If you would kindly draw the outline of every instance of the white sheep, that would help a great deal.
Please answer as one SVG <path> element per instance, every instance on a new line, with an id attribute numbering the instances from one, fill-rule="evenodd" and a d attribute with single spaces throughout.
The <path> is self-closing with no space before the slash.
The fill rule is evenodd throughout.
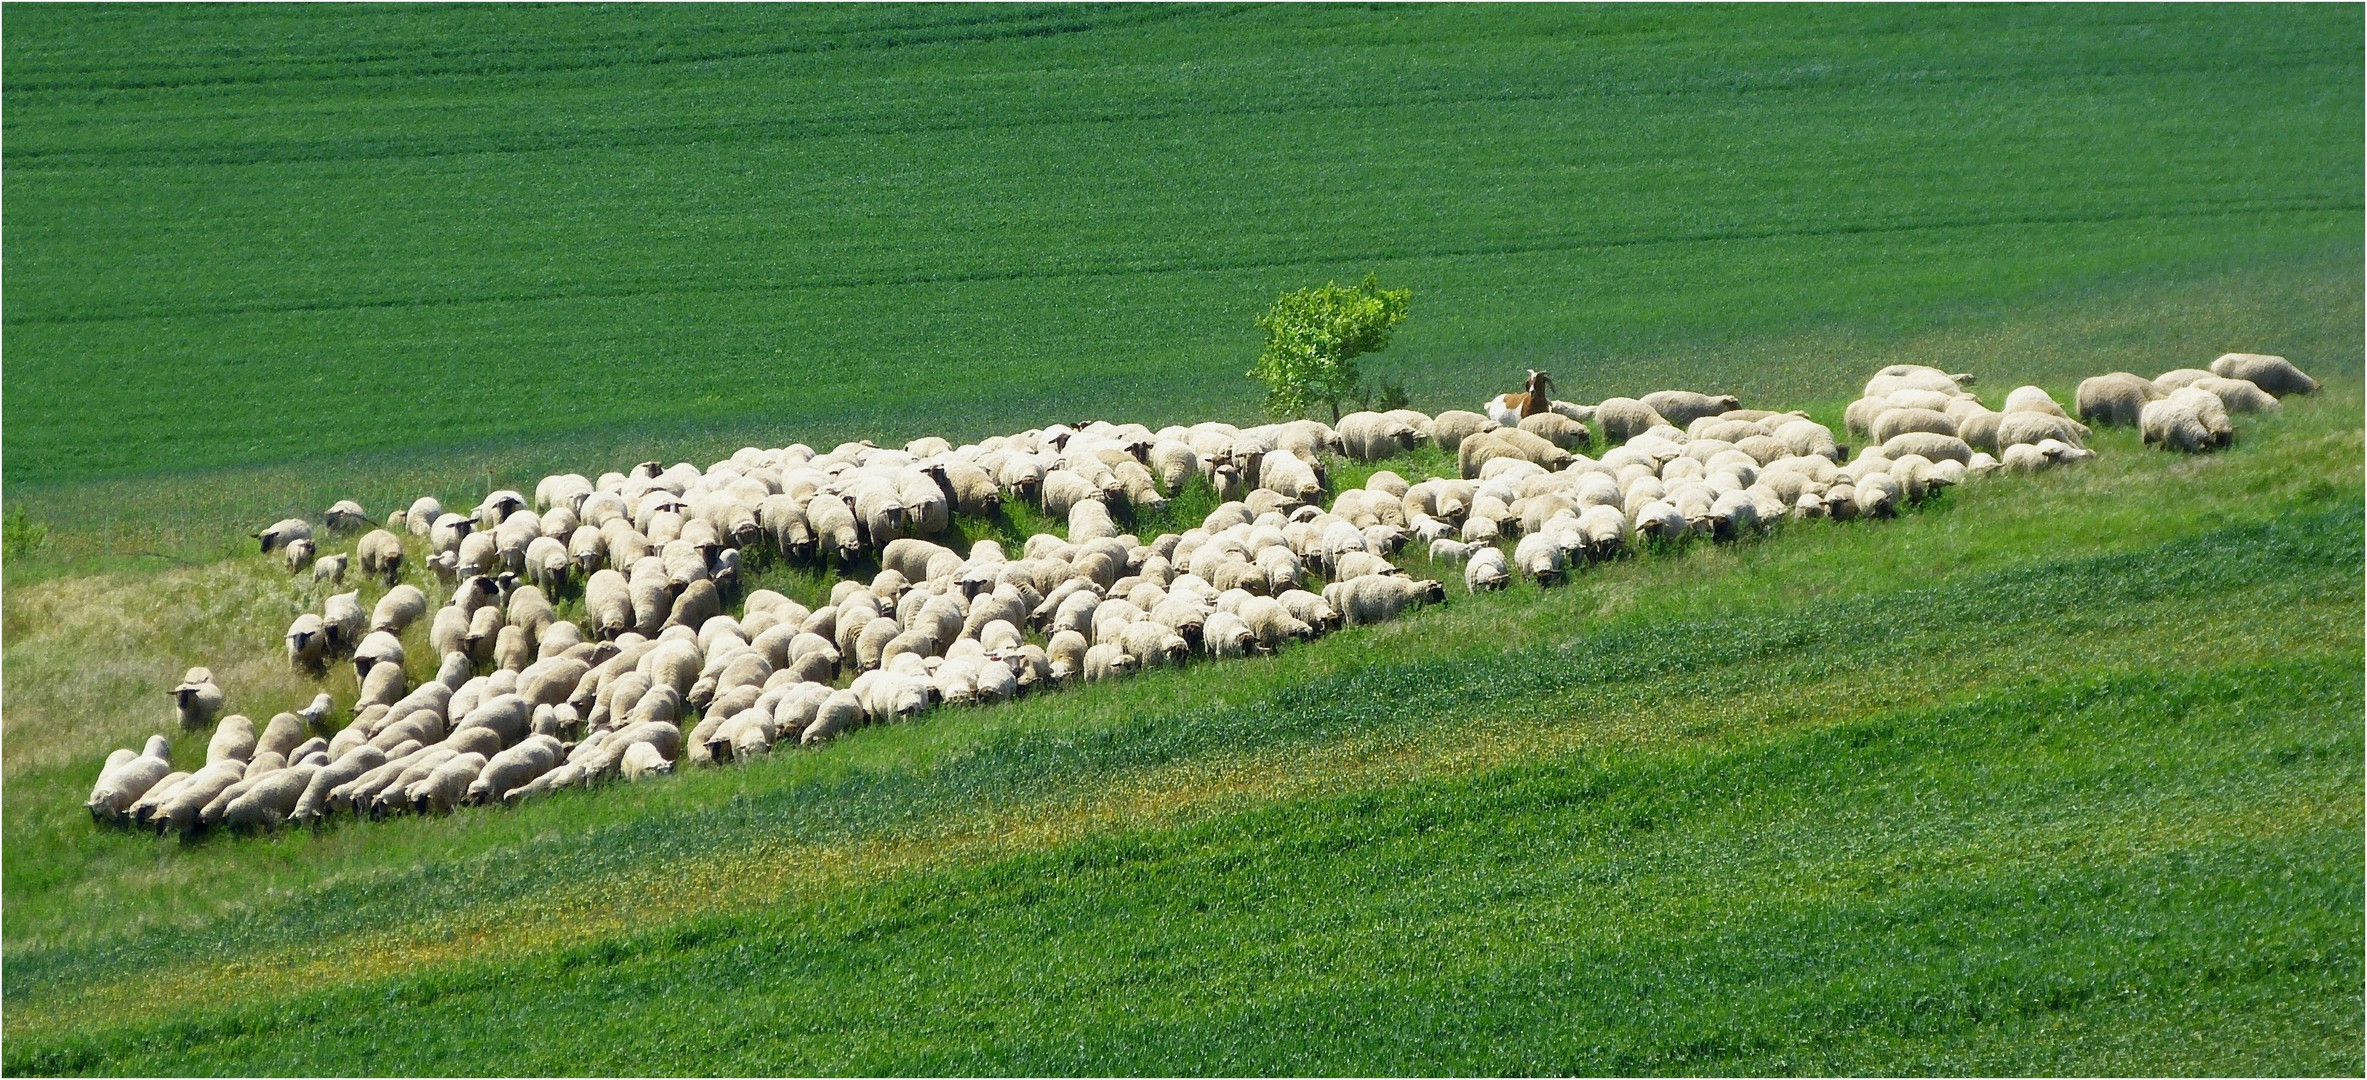
<path id="1" fill-rule="evenodd" d="M 2321 384 L 2281 356 L 2243 353 L 2227 353 L 2215 359 L 2210 366 L 2211 374 L 2224 378 L 2248 381 L 2274 395 L 2305 394 L 2316 392 Z"/>

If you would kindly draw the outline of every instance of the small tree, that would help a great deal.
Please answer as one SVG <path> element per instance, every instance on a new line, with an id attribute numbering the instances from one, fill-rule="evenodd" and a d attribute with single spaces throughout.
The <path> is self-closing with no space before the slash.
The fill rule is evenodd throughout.
<path id="1" fill-rule="evenodd" d="M 1284 293 L 1256 324 L 1267 331 L 1266 345 L 1248 375 L 1266 386 L 1266 409 L 1275 416 L 1303 416 L 1319 403 L 1328 405 L 1336 423 L 1341 400 L 1353 398 L 1361 381 L 1354 358 L 1387 347 L 1393 327 L 1405 319 L 1411 290 L 1382 290 L 1372 274 L 1359 284 L 1348 288 L 1335 283 Z"/>

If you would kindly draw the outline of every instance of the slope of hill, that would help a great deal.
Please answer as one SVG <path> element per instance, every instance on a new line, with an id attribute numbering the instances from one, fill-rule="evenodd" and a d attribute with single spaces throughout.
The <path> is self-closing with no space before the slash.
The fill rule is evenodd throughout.
<path id="1" fill-rule="evenodd" d="M 2363 426 L 2357 9 L 666 9 L 593 17 L 534 9 L 10 11 L 7 508 L 55 526 L 51 550 L 7 566 L 0 840 L 7 1073 L 1182 1072 L 2360 1072 L 2363 953 Z M 1873 367 L 1903 360 L 1980 373 L 1982 391 L 2192 365 L 2232 347 L 2286 352 L 2328 382 L 2208 458 L 2167 455 L 2105 430 L 2088 467 L 1970 484 L 1895 522 L 1796 523 L 1763 538 L 1605 564 L 1552 591 L 1520 586 L 1284 652 L 863 730 L 827 748 L 502 809 L 178 843 L 93 826 L 79 805 L 99 756 L 160 728 L 162 688 L 203 662 L 258 716 L 311 697 L 280 652 L 281 627 L 320 591 L 221 543 L 282 511 L 527 482 L 541 469 L 719 455 L 744 442 L 978 434 L 1077 416 L 1248 420 L 1246 319 L 1276 288 L 1377 267 L 1425 304 L 1379 368 L 1432 408 L 1471 404 L 1513 367 L 1549 361 L 1576 397 L 1695 385 L 1832 416 Z"/>

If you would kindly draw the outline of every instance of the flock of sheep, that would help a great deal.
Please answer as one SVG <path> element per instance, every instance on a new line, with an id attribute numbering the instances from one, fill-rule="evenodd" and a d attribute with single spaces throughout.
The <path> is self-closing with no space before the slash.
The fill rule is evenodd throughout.
<path id="1" fill-rule="evenodd" d="M 2228 413 L 2278 408 L 2277 395 L 2313 392 L 2318 384 L 2280 357 L 2232 354 L 2151 380 L 2120 372 L 2083 381 L 2071 415 L 2039 387 L 2018 387 L 1995 412 L 1966 389 L 1972 378 L 1905 364 L 1882 368 L 1844 415 L 1848 433 L 1868 440 L 1853 458 L 1831 430 L 1801 414 L 1743 409 L 1734 397 L 1672 391 L 1584 406 L 1549 400 L 1544 375 L 1481 412 L 1362 412 L 1325 424 L 1049 427 L 962 446 L 927 437 L 902 447 L 746 449 L 706 469 L 645 463 L 624 474 L 546 476 L 532 495 L 497 490 L 466 515 L 423 497 L 376 528 L 359 505 L 341 501 L 323 516 L 328 535 L 367 531 L 347 553 L 318 555 L 311 523 L 291 518 L 257 534 L 263 551 L 333 587 L 355 569 L 387 586 L 366 610 L 359 590 L 336 593 L 287 629 L 288 660 L 313 677 L 350 662 L 361 686 L 348 724 L 317 734 L 336 708 L 329 693 L 256 729 L 203 667 L 170 692 L 184 729 L 215 728 L 202 768 L 174 770 L 166 738 L 111 753 L 87 803 L 95 818 L 184 834 L 214 826 L 270 827 L 346 814 L 434 813 L 768 753 L 782 743 L 811 747 L 864 724 L 903 720 L 940 705 L 998 702 L 1067 682 L 1116 679 L 1143 669 L 1266 654 L 1341 627 L 1379 623 L 1447 596 L 1443 583 L 1406 576 L 1390 556 L 1419 543 L 1436 565 L 1460 565 L 1468 592 L 1503 588 L 1517 574 L 1548 584 L 1654 539 L 1738 537 L 1787 518 L 1887 516 L 1939 489 L 1999 469 L 2033 471 L 2084 460 L 2088 423 L 2140 426 L 2146 443 L 2196 453 L 2228 445 Z M 764 588 L 740 596 L 743 551 L 771 558 L 881 567 L 868 582 L 841 579 L 816 609 Z M 1005 500 L 1022 500 L 1067 523 L 1066 536 L 1036 533 L 1015 553 L 988 539 L 959 552 L 940 543 L 956 513 L 992 518 Z M 1323 503 L 1327 454 L 1374 463 L 1428 443 L 1456 455 L 1459 475 L 1412 481 L 1386 470 Z M 1121 531 L 1112 510 L 1155 508 L 1197 474 L 1224 500 L 1198 527 L 1145 540 Z M 413 685 L 403 633 L 423 619 L 437 674 Z M 448 599 L 439 606 L 403 576 L 415 547 Z M 552 600 L 580 584 L 582 619 L 562 620 Z M 1611 445 L 1594 458 L 1592 423 Z"/>

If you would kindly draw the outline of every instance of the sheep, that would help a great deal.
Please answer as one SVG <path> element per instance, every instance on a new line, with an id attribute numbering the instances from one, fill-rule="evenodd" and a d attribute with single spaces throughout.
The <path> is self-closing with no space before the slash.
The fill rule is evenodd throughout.
<path id="1" fill-rule="evenodd" d="M 134 755 L 127 751 L 119 751 L 108 759 L 86 803 L 95 821 L 122 821 L 133 805 L 173 772 L 169 758 L 169 743 L 159 734 L 150 738 L 141 753 Z"/>
<path id="2" fill-rule="evenodd" d="M 2182 368 L 2169 371 L 2151 380 L 2159 392 L 2165 396 L 2172 391 L 2191 385 L 2202 379 L 2215 377 L 2211 371 L 2200 368 Z"/>
<path id="3" fill-rule="evenodd" d="M 2138 426 L 2144 405 L 2167 396 L 2148 380 L 2126 372 L 2113 372 L 2083 380 L 2075 391 L 2075 402 L 2078 419 L 2089 423 L 2110 426 Z"/>
<path id="4" fill-rule="evenodd" d="M 840 689 L 833 692 L 816 707 L 814 720 L 800 733 L 799 740 L 802 745 L 812 746 L 826 741 L 862 724 L 867 715 L 860 697 L 848 689 Z"/>
<path id="5" fill-rule="evenodd" d="M 313 534 L 310 524 L 302 518 L 287 518 L 251 535 L 259 540 L 261 553 L 267 554 L 300 540 L 310 541 Z"/>
<path id="6" fill-rule="evenodd" d="M 325 600 L 321 620 L 326 652 L 329 656 L 340 657 L 350 655 L 366 632 L 368 621 L 358 601 L 359 591 L 334 594 Z"/>
<path id="7" fill-rule="evenodd" d="M 1133 674 L 1139 665 L 1139 661 L 1116 643 L 1103 643 L 1090 646 L 1085 652 L 1082 663 L 1082 678 L 1089 683 L 1118 679 Z"/>
<path id="8" fill-rule="evenodd" d="M 400 699 L 408 689 L 406 674 L 400 664 L 375 664 L 363 679 L 356 701 L 356 709 L 375 704 L 391 704 Z"/>
<path id="9" fill-rule="evenodd" d="M 2192 453 L 2222 449 L 2232 441 L 2233 432 L 2223 404 L 2217 396 L 2204 389 L 2188 387 L 2173 392 L 2166 398 L 2145 404 L 2141 414 L 2140 427 L 2144 444 Z"/>
<path id="10" fill-rule="evenodd" d="M 283 562 L 288 573 L 297 574 L 315 563 L 316 543 L 311 538 L 298 538 L 287 543 L 283 552 Z"/>
<path id="11" fill-rule="evenodd" d="M 575 568 L 575 562 L 567 544 L 553 537 L 538 536 L 528 543 L 524 555 L 524 568 L 531 580 L 547 591 L 557 591 L 566 584 Z"/>
<path id="12" fill-rule="evenodd" d="M 817 553 L 826 559 L 834 559 L 841 568 L 851 565 L 860 556 L 864 546 L 860 524 L 851 502 L 836 493 L 816 493 L 806 504 L 807 529 L 813 538 Z"/>
<path id="13" fill-rule="evenodd" d="M 1740 408 L 1739 399 L 1733 395 L 1709 395 L 1688 391 L 1660 391 L 1644 395 L 1641 402 L 1674 426 L 1689 427 L 1700 418 L 1720 415 Z"/>
<path id="14" fill-rule="evenodd" d="M 2223 378 L 2249 381 L 2264 391 L 2278 396 L 2313 393 L 2320 389 L 2321 384 L 2281 356 L 2243 353 L 2226 353 L 2214 360 L 2210 366 L 2211 374 Z"/>
<path id="15" fill-rule="evenodd" d="M 1510 577 L 1509 567 L 1501 549 L 1491 546 L 1483 546 L 1473 550 L 1464 568 L 1467 590 L 1474 594 L 1502 589 L 1508 584 Z"/>
<path id="16" fill-rule="evenodd" d="M 2034 385 L 2024 385 L 2014 389 L 2007 397 L 2002 413 L 2035 412 L 2068 419 L 2072 418 L 2047 391 Z"/>
<path id="17" fill-rule="evenodd" d="M 206 760 L 209 765 L 222 760 L 248 761 L 252 756 L 257 742 L 257 735 L 251 720 L 244 715 L 232 714 L 221 719 L 209 741 Z"/>
<path id="18" fill-rule="evenodd" d="M 1906 432 L 1883 442 L 1883 453 L 1894 460 L 1907 455 L 1919 455 L 1930 461 L 1951 460 L 1963 463 L 1971 461 L 1972 449 L 1965 441 L 1954 436 L 1922 432 Z M 2060 419 L 2042 414 L 2028 413 L 2023 415 L 2053 420 Z"/>
<path id="19" fill-rule="evenodd" d="M 284 635 L 286 653 L 291 666 L 300 672 L 316 678 L 325 674 L 325 666 L 327 637 L 320 616 L 307 612 L 293 620 Z"/>
<path id="20" fill-rule="evenodd" d="M 1275 652 L 1289 640 L 1311 640 L 1315 633 L 1313 625 L 1295 616 L 1280 600 L 1269 597 L 1251 597 L 1240 604 L 1235 614 L 1249 627 L 1262 651 Z"/>
<path id="21" fill-rule="evenodd" d="M 1327 586 L 1323 595 L 1342 615 L 1345 623 L 1351 626 L 1372 625 L 1392 619 L 1410 606 L 1444 601 L 1444 587 L 1436 580 L 1417 580 L 1396 576 L 1368 576 Z"/>
<path id="22" fill-rule="evenodd" d="M 1566 568 L 1566 554 L 1546 533 L 1533 533 L 1521 538 L 1516 547 L 1513 558 L 1522 573 L 1541 585 L 1551 586 L 1561 580 Z"/>
<path id="23" fill-rule="evenodd" d="M 318 769 L 310 766 L 277 770 L 257 780 L 250 768 L 247 790 L 229 802 L 222 812 L 218 823 L 227 828 L 275 828 L 294 810 Z"/>
<path id="24" fill-rule="evenodd" d="M 156 814 L 177 794 L 181 785 L 196 774 L 183 771 L 168 772 L 153 784 L 127 808 L 121 820 L 127 819 L 134 827 L 154 827 Z M 136 756 L 127 750 L 119 750 L 109 756 L 111 762 L 120 754 L 127 763 Z M 110 765 L 107 770 L 102 770 L 102 780 L 114 766 Z M 106 820 L 102 814 L 99 820 Z M 126 777 L 127 785 L 131 778 Z"/>
<path id="25" fill-rule="evenodd" d="M 316 584 L 328 583 L 335 584 L 342 584 L 351 559 L 350 554 L 335 554 L 320 557 L 314 560 L 312 568 L 312 581 Z"/>
<path id="26" fill-rule="evenodd" d="M 1460 410 L 1450 410 L 1439 413 L 1432 422 L 1431 438 L 1441 449 L 1451 453 L 1457 452 L 1462 442 L 1470 436 L 1494 430 L 1502 425 L 1480 413 Z"/>
<path id="27" fill-rule="evenodd" d="M 1994 439 L 1997 447 L 2002 448 L 2024 443 L 2034 443 L 2050 439 L 2056 439 L 2076 446 L 2084 444 L 2084 439 L 2092 433 L 2087 427 L 2067 418 L 2039 412 L 2024 411 L 2001 414 L 1996 427 Z"/>
<path id="28" fill-rule="evenodd" d="M 391 587 L 397 582 L 406 554 L 401 540 L 394 533 L 381 529 L 365 534 L 357 543 L 353 555 L 359 562 L 364 573 L 380 577 Z"/>
<path id="29" fill-rule="evenodd" d="M 1596 407 L 1596 419 L 1602 424 L 1606 440 L 1614 444 L 1623 443 L 1651 429 L 1669 423 L 1664 417 L 1643 401 L 1633 398 L 1616 397 L 1603 400 Z"/>
<path id="30" fill-rule="evenodd" d="M 173 713 L 187 733 L 210 724 L 222 709 L 222 688 L 215 684 L 211 668 L 189 668 L 189 675 L 185 675 L 177 686 L 165 693 L 173 700 Z"/>
<path id="31" fill-rule="evenodd" d="M 1352 460 L 1366 462 L 1383 460 L 1413 450 L 1422 438 L 1411 425 L 1382 413 L 1366 411 L 1353 413 L 1341 418 L 1337 428 L 1347 457 Z"/>
<path id="32" fill-rule="evenodd" d="M 1884 443 L 1901 434 L 1912 432 L 1924 432 L 1956 437 L 1957 426 L 1954 420 L 1941 411 L 1923 408 L 1895 407 L 1882 411 L 1873 421 L 1868 435 L 1876 442 Z"/>
<path id="33" fill-rule="evenodd" d="M 1323 489 L 1321 480 L 1314 468 L 1294 454 L 1277 452 L 1264 455 L 1261 459 L 1256 486 L 1302 502 L 1319 498 Z"/>
<path id="34" fill-rule="evenodd" d="M 319 820 L 327 811 L 330 792 L 339 786 L 353 781 L 367 773 L 384 765 L 388 760 L 383 752 L 374 747 L 363 745 L 349 751 L 315 772 L 288 818 L 303 825 Z"/>
<path id="35" fill-rule="evenodd" d="M 600 569 L 587 578 L 583 599 L 585 614 L 599 639 L 612 640 L 637 626 L 631 592 L 626 576 L 613 569 Z"/>
<path id="36" fill-rule="evenodd" d="M 2193 382 L 2191 386 L 2211 393 L 2220 398 L 2225 410 L 2231 413 L 2254 413 L 2276 411 L 2282 406 L 2276 397 L 2247 380 L 2207 376 Z"/>
<path id="37" fill-rule="evenodd" d="M 1145 619 L 1129 623 L 1120 631 L 1118 644 L 1144 669 L 1182 665 L 1190 650 L 1190 645 L 1182 636 L 1158 622 Z"/>

